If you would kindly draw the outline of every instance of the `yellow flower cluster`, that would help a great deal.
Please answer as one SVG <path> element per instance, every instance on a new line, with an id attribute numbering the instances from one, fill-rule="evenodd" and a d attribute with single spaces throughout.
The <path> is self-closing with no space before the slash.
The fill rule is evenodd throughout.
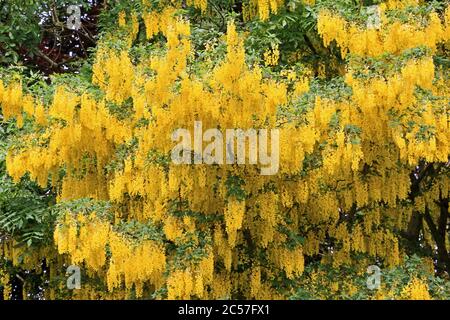
<path id="1" fill-rule="evenodd" d="M 107 52 L 100 51 L 97 57 L 96 63 L 93 67 L 94 72 L 93 79 L 93 83 L 96 84 L 106 92 L 106 99 L 115 102 L 119 104 L 131 96 L 132 86 L 134 74 L 133 66 L 127 52 L 123 51 L 118 54 L 114 53 L 113 51 Z"/>
<path id="2" fill-rule="evenodd" d="M 238 230 L 241 229 L 243 220 L 245 213 L 245 201 L 230 200 L 225 210 L 224 215 L 226 228 L 228 236 L 228 240 L 231 247 L 234 247 L 236 243 L 237 233 Z"/>
<path id="3" fill-rule="evenodd" d="M 254 298 L 257 298 L 261 289 L 261 269 L 258 265 L 257 267 L 253 267 L 251 271 L 250 282 L 250 296 Z"/>
<path id="4" fill-rule="evenodd" d="M 278 64 L 279 56 L 280 53 L 279 52 L 278 45 L 274 45 L 271 49 L 266 50 L 264 53 L 264 61 L 266 66 L 274 66 Z"/>
<path id="5" fill-rule="evenodd" d="M 109 290 L 119 287 L 124 282 L 127 289 L 131 289 L 134 284 L 137 297 L 141 297 L 143 293 L 143 287 L 146 282 L 154 286 L 154 288 L 160 288 L 163 284 L 163 276 L 166 266 L 166 257 L 163 248 L 155 242 L 150 240 L 145 240 L 136 245 L 129 241 L 118 233 L 112 233 L 109 238 L 109 246 L 111 250 L 111 255 L 107 277 L 107 282 Z"/>
<path id="6" fill-rule="evenodd" d="M 202 13 L 205 13 L 207 8 L 208 2 L 207 0 L 188 0 L 187 3 L 188 5 L 193 6 L 197 8 L 201 9 Z"/>
<path id="7" fill-rule="evenodd" d="M 417 278 L 413 278 L 406 287 L 402 290 L 401 295 L 403 299 L 412 300 L 429 300 L 432 298 L 431 297 L 429 293 L 427 284 L 420 279 Z"/>
<path id="8" fill-rule="evenodd" d="M 417 6 L 420 2 L 420 0 L 388 0 L 384 3 L 387 8 L 392 9 L 402 9 L 409 6 Z"/>
<path id="9" fill-rule="evenodd" d="M 3 107 L 2 112 L 4 119 L 7 120 L 11 118 L 16 116 L 21 117 L 22 113 L 22 103 L 23 99 L 22 88 L 22 83 L 16 83 L 10 84 L 5 88 L 3 81 L 0 80 L 0 103 Z"/>
<path id="10" fill-rule="evenodd" d="M 271 261 L 273 261 L 276 267 L 284 271 L 289 279 L 292 279 L 299 276 L 303 273 L 304 269 L 304 258 L 303 253 L 301 248 L 292 250 L 286 248 L 278 247 L 270 251 Z"/>
<path id="11" fill-rule="evenodd" d="M 119 13 L 118 22 L 119 27 L 124 27 L 126 24 L 126 12 L 124 11 L 122 11 Z"/>
<path id="12" fill-rule="evenodd" d="M 174 16 L 177 8 L 170 6 L 164 8 L 161 12 L 153 11 L 148 12 L 143 14 L 143 18 L 146 29 L 146 34 L 148 39 L 150 39 L 159 32 L 162 32 L 163 34 L 167 34 L 168 28 L 174 25 L 176 20 Z"/>
<path id="13" fill-rule="evenodd" d="M 68 254 L 73 264 L 83 264 L 91 270 L 100 274 L 105 273 L 107 267 L 106 278 L 110 292 L 124 284 L 129 291 L 134 286 L 138 297 L 142 297 L 144 285 L 147 283 L 159 288 L 162 284 L 162 275 L 166 267 L 166 257 L 163 248 L 154 241 L 146 240 L 136 244 L 119 233 L 113 231 L 109 223 L 103 221 L 93 212 L 88 216 L 81 214 L 74 215 L 68 212 L 55 228 L 54 239 L 60 254 Z M 111 257 L 107 258 L 106 251 L 109 247 Z"/>
<path id="14" fill-rule="evenodd" d="M 121 11 L 119 14 L 118 19 L 118 25 L 122 30 L 126 32 L 126 36 L 125 38 L 127 41 L 128 48 L 132 46 L 132 42 L 135 40 L 137 35 L 139 31 L 139 23 L 138 16 L 134 11 L 131 15 L 131 23 L 127 23 L 127 15 L 125 11 Z"/>
<path id="15" fill-rule="evenodd" d="M 16 181 L 28 171 L 32 178 L 38 181 L 41 186 L 46 187 L 50 176 L 54 185 L 62 183 L 60 198 L 67 199 L 89 196 L 99 199 L 104 199 L 106 195 L 105 182 L 101 169 L 110 159 L 113 145 L 123 143 L 131 137 L 131 130 L 128 124 L 120 121 L 109 113 L 103 101 L 97 102 L 85 93 L 79 97 L 62 88 L 57 88 L 52 104 L 48 111 L 38 102 L 34 113 L 35 120 L 39 125 L 51 118 L 55 120 L 46 129 L 45 134 L 37 138 L 32 134 L 25 139 L 31 143 L 27 150 L 9 152 L 6 160 L 9 173 Z M 61 166 L 66 166 L 66 176 L 60 181 L 59 170 Z M 87 155 L 93 156 L 95 161 L 83 164 L 82 159 Z M 4 100 L 3 105 L 7 105 Z"/>
<path id="16" fill-rule="evenodd" d="M 0 271 L 0 285 L 2 286 L 3 296 L 3 300 L 9 300 L 9 299 L 11 292 L 10 278 L 9 273 L 6 273 L 1 270 Z"/>
<path id="17" fill-rule="evenodd" d="M 399 149 L 400 159 L 412 164 L 417 163 L 419 159 L 425 159 L 430 162 L 445 162 L 448 156 L 450 144 L 448 133 L 448 116 L 446 112 L 439 112 L 437 106 L 441 105 L 445 109 L 446 100 L 437 101 L 433 104 L 424 104 L 416 97 L 415 90 L 418 86 L 424 89 L 433 90 L 433 82 L 435 71 L 432 57 L 426 57 L 420 60 L 409 60 L 400 72 L 386 79 L 371 79 L 367 81 L 356 81 L 349 72 L 347 76 L 347 82 L 353 89 L 353 101 L 358 105 L 362 112 L 355 115 L 354 120 L 362 127 L 367 128 L 364 132 L 362 137 L 368 139 L 375 140 L 380 144 L 388 138 L 392 137 Z M 387 114 L 391 112 L 401 113 L 403 128 L 407 127 L 407 123 L 419 122 L 434 128 L 434 135 L 427 139 L 418 139 L 419 127 L 409 130 L 398 127 L 389 127 Z M 379 121 L 380 117 L 385 117 L 386 121 Z M 417 114 L 410 111 L 417 110 Z"/>
<path id="18" fill-rule="evenodd" d="M 406 50 L 421 46 L 425 46 L 429 48 L 434 52 L 438 43 L 450 40 L 450 31 L 448 19 L 441 21 L 437 13 L 434 12 L 429 15 L 428 22 L 425 26 L 418 25 L 411 23 L 403 24 L 397 20 L 389 24 L 383 16 L 381 18 L 383 25 L 379 30 L 373 28 L 367 29 L 363 29 L 354 23 L 348 22 L 337 14 L 327 10 L 323 10 L 319 13 L 318 20 L 318 31 L 322 38 L 326 47 L 334 40 L 341 49 L 342 56 L 345 57 L 348 52 L 362 56 L 376 57 L 385 53 L 400 54 Z M 381 15 L 385 12 L 381 11 Z"/>
<path id="19" fill-rule="evenodd" d="M 76 218 L 67 213 L 64 218 L 64 223 L 57 226 L 54 235 L 54 240 L 58 248 L 60 254 L 69 253 L 73 264 L 79 264 L 85 262 L 88 267 L 98 272 L 105 264 L 106 256 L 105 247 L 107 243 L 109 235 L 109 225 L 102 223 L 93 212 L 89 217 L 80 214 Z"/>
<path id="20" fill-rule="evenodd" d="M 207 299 L 210 294 L 207 289 L 208 287 L 212 286 L 212 294 L 216 294 L 216 289 L 223 290 L 223 288 L 214 288 L 213 281 L 215 277 L 214 272 L 214 259 L 212 253 L 209 253 L 207 257 L 204 258 L 198 263 L 197 267 L 189 268 L 182 270 L 178 269 L 171 272 L 167 280 L 168 298 L 169 300 L 180 299 L 191 299 L 194 297 L 201 299 Z"/>
<path id="21" fill-rule="evenodd" d="M 45 257 L 49 262 L 54 259 L 58 256 L 57 251 L 54 247 L 50 246 L 45 246 L 35 247 L 31 250 L 27 245 L 19 242 L 11 238 L 3 238 L 0 244 L 0 257 L 3 259 L 9 260 L 13 266 L 31 270 L 42 271 L 42 261 Z M 1 269 L 0 274 L 1 276 Z"/>
<path id="22" fill-rule="evenodd" d="M 271 13 L 275 15 L 284 4 L 284 0 L 250 0 L 249 2 L 244 4 L 243 11 L 244 19 L 247 21 L 257 16 L 263 21 L 268 19 Z"/>

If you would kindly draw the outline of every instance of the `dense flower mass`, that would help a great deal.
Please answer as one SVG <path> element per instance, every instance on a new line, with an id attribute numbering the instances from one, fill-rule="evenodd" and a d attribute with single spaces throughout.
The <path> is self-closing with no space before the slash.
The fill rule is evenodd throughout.
<path id="1" fill-rule="evenodd" d="M 197 51 L 191 21 L 175 0 L 156 10 L 144 0 L 145 12 L 119 12 L 116 30 L 105 34 L 97 45 L 89 90 L 63 83 L 56 84 L 50 100 L 28 92 L 20 80 L 0 81 L 0 104 L 4 121 L 14 119 L 21 130 L 20 139 L 10 147 L 6 157 L 7 172 L 16 183 L 28 176 L 43 188 L 51 188 L 57 195 L 58 206 L 84 199 L 109 204 L 104 208 L 66 208 L 56 221 L 52 243 L 27 256 L 24 261 L 35 267 L 43 257 L 47 257 L 53 279 L 69 264 L 80 265 L 91 281 L 74 298 L 121 298 L 214 299 L 231 298 L 284 299 L 294 295 L 299 284 L 315 287 L 323 278 L 320 270 L 304 275 L 305 270 L 316 264 L 338 268 L 351 266 L 360 272 L 373 263 L 391 269 L 401 266 L 407 255 L 399 236 L 410 230 L 413 217 L 422 213 L 435 224 L 424 224 L 421 235 L 427 246 L 436 247 L 433 225 L 438 223 L 449 195 L 450 175 L 449 69 L 436 64 L 436 56 L 450 47 L 450 7 L 415 17 L 413 8 L 422 1 L 388 1 L 380 5 L 380 27 L 374 28 L 348 19 L 333 7 L 319 6 L 320 1 L 303 1 L 302 6 L 317 10 L 317 31 L 323 42 L 323 50 L 338 51 L 346 69 L 338 85 L 317 87 L 330 79 L 317 80 L 315 70 L 299 71 L 284 61 L 281 43 L 263 49 L 259 63 L 250 60 L 246 45 L 249 35 L 239 31 L 241 22 L 228 21 L 224 35 L 213 45 Z M 194 121 L 202 121 L 204 128 L 280 129 L 280 170 L 276 175 L 261 176 L 256 165 L 177 165 L 171 162 L 172 132 L 179 128 L 191 128 Z M 244 3 L 243 21 L 266 20 L 287 8 L 283 0 L 251 0 Z M 415 278 L 399 290 L 374 293 L 373 298 L 430 299 L 429 289 L 423 279 Z M 11 242 L 0 242 L 3 246 L 3 255 L 17 264 L 22 249 Z M 344 290 L 350 298 L 359 290 L 351 280 L 345 286 L 329 283 L 331 294 Z M 211 8 L 206 0 L 186 1 L 205 16 Z M 147 42 L 159 43 L 153 47 L 137 47 L 140 23 Z M 410 18 L 403 22 L 394 13 L 410 9 Z M 47 298 L 56 298 L 65 288 L 52 287 Z M 207 54 L 208 50 L 219 52 L 212 62 Z M 444 250 L 450 249 L 444 228 Z"/>

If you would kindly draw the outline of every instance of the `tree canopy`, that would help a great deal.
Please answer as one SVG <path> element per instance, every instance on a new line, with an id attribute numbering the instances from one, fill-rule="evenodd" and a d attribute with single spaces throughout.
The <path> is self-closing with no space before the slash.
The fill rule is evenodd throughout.
<path id="1" fill-rule="evenodd" d="M 0 0 L 0 289 L 5 299 L 450 299 L 450 233 L 449 198 L 450 164 L 449 90 L 450 6 L 448 1 L 405 0 L 369 1 L 343 0 L 193 0 L 79 1 L 81 28 L 68 28 L 70 1 Z M 183 127 L 193 134 L 196 121 L 205 129 L 279 130 L 279 170 L 272 175 L 261 175 L 262 164 L 251 164 L 251 152 L 245 155 L 246 164 L 176 164 L 170 156 L 174 147 L 173 132 Z M 81 289 L 67 288 L 67 267 L 76 265 L 81 271 Z M 381 269 L 380 285 L 373 289 L 368 283 L 374 266 Z"/>

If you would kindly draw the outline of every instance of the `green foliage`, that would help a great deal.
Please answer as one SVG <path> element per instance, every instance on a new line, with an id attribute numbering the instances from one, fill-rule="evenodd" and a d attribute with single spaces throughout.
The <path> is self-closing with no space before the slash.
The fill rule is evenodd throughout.
<path id="1" fill-rule="evenodd" d="M 391 296 L 401 296 L 402 290 L 414 279 L 420 279 L 427 284 L 430 294 L 434 299 L 438 299 L 446 300 L 450 299 L 450 283 L 444 279 L 437 277 L 424 266 L 424 261 L 419 257 L 415 255 L 405 258 L 403 263 L 397 267 L 393 268 L 380 270 L 380 288 L 370 289 L 367 284 L 368 278 L 372 275 L 364 271 L 358 270 L 351 266 L 343 266 L 339 268 L 334 268 L 329 265 L 322 264 L 312 265 L 307 267 L 300 280 L 300 285 L 297 290 L 289 299 L 295 300 L 336 299 L 356 299 L 361 300 L 374 299 L 377 294 L 382 294 L 386 300 Z M 315 282 L 320 284 L 314 286 L 310 285 L 311 279 L 316 279 L 320 276 L 320 281 Z M 335 290 L 331 289 L 335 284 Z M 350 287 L 357 290 L 349 290 Z"/>
<path id="2" fill-rule="evenodd" d="M 54 198 L 50 190 L 42 190 L 34 183 L 27 179 L 23 179 L 17 184 L 13 183 L 6 173 L 5 157 L 8 144 L 8 136 L 14 133 L 14 129 L 9 123 L 0 125 L 0 237 L 13 237 L 19 243 L 27 244 L 29 246 L 34 245 L 38 246 L 46 242 L 50 241 L 53 228 L 54 218 L 49 206 L 54 202 Z"/>

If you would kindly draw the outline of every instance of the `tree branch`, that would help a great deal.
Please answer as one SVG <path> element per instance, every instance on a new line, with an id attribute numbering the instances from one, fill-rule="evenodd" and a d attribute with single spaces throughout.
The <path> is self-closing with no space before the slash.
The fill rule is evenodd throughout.
<path id="1" fill-rule="evenodd" d="M 450 257 L 447 251 L 445 241 L 445 233 L 443 238 L 439 232 L 438 228 L 434 222 L 432 217 L 430 214 L 429 209 L 426 205 L 424 214 L 424 218 L 430 230 L 434 240 L 436 242 L 438 253 L 438 268 L 441 263 L 445 265 L 445 269 L 450 276 Z M 448 207 L 447 210 L 444 214 L 448 216 Z M 441 208 L 441 216 L 443 213 L 443 210 Z"/>
<path id="2" fill-rule="evenodd" d="M 55 67 L 55 68 L 59 66 L 58 64 L 51 59 L 45 54 L 41 51 L 39 49 L 36 53 L 38 56 L 42 58 L 46 61 L 53 67 Z"/>

